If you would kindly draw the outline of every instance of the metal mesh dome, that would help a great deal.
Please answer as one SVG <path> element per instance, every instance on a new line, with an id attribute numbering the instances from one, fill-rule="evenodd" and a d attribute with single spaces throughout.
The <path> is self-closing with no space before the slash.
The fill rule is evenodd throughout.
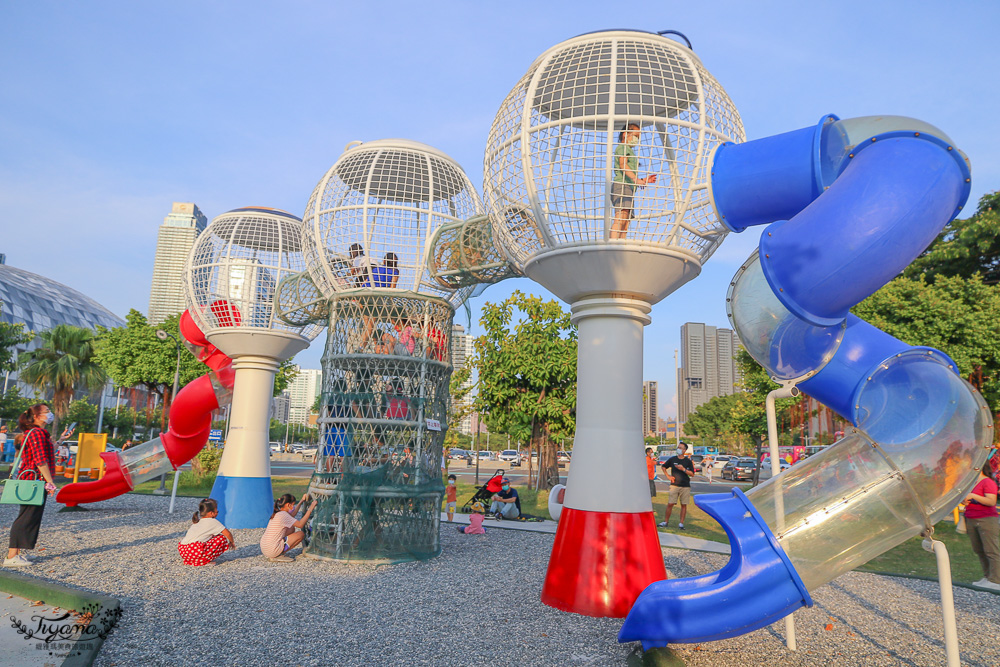
<path id="1" fill-rule="evenodd" d="M 222 214 L 213 220 L 199 237 L 191 253 L 186 270 L 187 304 L 195 321 L 206 334 L 221 330 L 228 332 L 269 330 L 297 334 L 308 340 L 313 340 L 323 328 L 315 325 L 300 327 L 290 325 L 276 317 L 274 304 L 276 288 L 282 279 L 304 269 L 302 254 L 302 223 L 300 219 L 284 211 L 262 207 L 244 207 Z"/>
<path id="2" fill-rule="evenodd" d="M 319 182 L 310 199 L 304 215 L 304 252 L 308 270 L 316 287 L 326 296 L 365 286 L 376 288 L 407 290 L 444 297 L 454 305 L 462 302 L 471 288 L 456 290 L 445 287 L 431 277 L 428 265 L 428 248 L 434 232 L 444 223 L 461 221 L 484 211 L 478 194 L 460 166 L 446 155 L 429 146 L 406 140 L 391 139 L 350 145 Z M 394 270 L 398 270 L 398 279 L 390 280 Z"/>
<path id="3" fill-rule="evenodd" d="M 542 54 L 504 100 L 495 118 L 488 140 L 484 166 L 485 198 L 501 243 L 521 271 L 531 256 L 566 246 L 604 244 L 654 245 L 674 249 L 702 263 L 713 253 L 727 232 L 716 217 L 708 195 L 710 154 L 721 142 L 744 140 L 742 123 L 732 101 L 691 50 L 664 36 L 636 31 L 608 31 L 580 36 L 561 43 Z M 656 174 L 656 183 L 634 184 L 628 196 L 627 231 L 615 232 L 616 217 L 624 205 L 613 196 L 615 182 L 622 179 L 616 164 L 622 142 L 620 132 L 632 122 L 638 126 L 639 143 L 632 148 L 637 164 L 631 175 Z"/>

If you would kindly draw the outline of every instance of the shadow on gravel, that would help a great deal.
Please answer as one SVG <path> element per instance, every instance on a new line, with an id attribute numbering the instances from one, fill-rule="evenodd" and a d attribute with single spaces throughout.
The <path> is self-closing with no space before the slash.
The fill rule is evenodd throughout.
<path id="1" fill-rule="evenodd" d="M 917 667 L 917 663 L 898 654 L 895 649 L 880 642 L 861 628 L 853 624 L 841 615 L 834 612 L 828 607 L 819 603 L 815 603 L 815 607 L 822 610 L 828 616 L 835 619 L 848 628 L 859 638 L 885 652 L 903 664 Z M 879 616 L 901 627 L 912 630 L 910 626 L 905 625 L 895 618 L 884 613 L 874 607 L 866 600 L 845 590 L 842 586 L 834 584 L 827 584 L 849 597 L 862 606 Z M 914 631 L 937 646 L 942 646 L 942 643 L 923 633 Z"/>
<path id="2" fill-rule="evenodd" d="M 125 548 L 139 546 L 147 544 L 168 542 L 175 544 L 180 541 L 181 532 L 173 535 L 151 537 L 129 542 L 117 542 L 106 545 L 66 552 L 56 554 L 60 558 L 64 558 L 72 556 L 77 556 L 108 552 L 113 550 L 117 551 Z"/>

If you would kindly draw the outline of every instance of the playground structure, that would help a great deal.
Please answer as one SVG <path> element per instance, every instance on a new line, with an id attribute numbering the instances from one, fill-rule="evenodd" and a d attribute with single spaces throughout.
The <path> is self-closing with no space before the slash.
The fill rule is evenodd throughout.
<path id="1" fill-rule="evenodd" d="M 709 156 L 722 142 L 743 141 L 743 127 L 733 103 L 691 50 L 664 36 L 636 31 L 609 31 L 579 36 L 556 45 L 538 57 L 502 103 L 491 128 L 485 154 L 484 187 L 495 239 L 516 270 L 541 284 L 572 306 L 572 321 L 579 327 L 577 425 L 573 458 L 558 529 L 542 593 L 542 602 L 560 609 L 593 616 L 624 616 L 643 588 L 666 577 L 646 476 L 641 428 L 635 406 L 641 405 L 643 334 L 652 306 L 695 277 L 729 231 L 714 215 L 709 194 Z"/>
<path id="2" fill-rule="evenodd" d="M 894 277 L 922 251 L 966 203 L 971 178 L 965 157 L 942 131 L 915 119 L 886 116 L 840 120 L 831 114 L 812 127 L 738 145 L 723 145 L 714 155 L 712 190 L 715 209 L 733 231 L 770 222 L 756 251 L 735 276 L 728 297 L 730 319 L 749 353 L 778 381 L 816 398 L 849 418 L 856 428 L 836 444 L 747 493 L 700 495 L 695 502 L 724 526 L 732 546 L 732 559 L 723 570 L 700 577 L 654 583 L 639 596 L 619 635 L 619 641 L 641 641 L 644 647 L 721 639 L 760 628 L 812 602 L 808 592 L 915 536 L 931 537 L 934 524 L 949 515 L 973 484 L 993 445 L 992 418 L 980 393 L 958 376 L 956 364 L 939 350 L 907 345 L 850 314 L 848 310 Z"/>
<path id="3" fill-rule="evenodd" d="M 472 284 L 456 285 L 431 278 L 429 263 L 457 244 L 432 245 L 437 230 L 460 228 L 465 220 L 483 214 L 480 200 L 468 177 L 451 158 L 431 147 L 411 141 L 392 139 L 351 144 L 317 184 L 304 215 L 304 238 L 307 272 L 288 278 L 279 288 L 279 308 L 286 322 L 329 324 L 323 360 L 323 388 L 320 414 L 321 442 L 309 491 L 320 501 L 314 514 L 312 540 L 305 554 L 326 559 L 399 561 L 430 558 L 440 553 L 439 528 L 443 483 L 441 478 L 442 448 L 448 417 L 452 322 L 455 308 L 472 291 Z"/>
<path id="4" fill-rule="evenodd" d="M 181 331 L 213 371 L 178 393 L 167 434 L 121 455 L 103 454 L 108 473 L 101 481 L 66 486 L 57 499 L 69 505 L 112 497 L 193 457 L 206 441 L 211 409 L 226 402 L 235 376 L 224 351 L 244 355 L 257 401 L 280 354 L 305 345 L 327 324 L 321 421 L 323 441 L 309 490 L 320 499 L 309 556 L 334 559 L 409 560 L 438 554 L 441 443 L 446 425 L 453 309 L 479 284 L 525 274 L 570 303 L 579 331 L 577 435 L 564 501 L 554 500 L 560 522 L 541 597 L 547 605 L 594 616 L 628 616 L 618 638 L 650 646 L 717 640 L 758 629 L 812 603 L 809 592 L 916 535 L 928 536 L 970 488 L 992 445 L 992 419 L 982 397 L 957 375 L 955 363 L 939 350 L 906 345 L 849 314 L 849 308 L 880 288 L 915 258 L 962 208 L 969 194 L 970 166 L 945 133 L 919 120 L 888 116 L 848 119 L 825 115 L 816 126 L 746 143 L 735 106 L 689 48 L 660 34 L 619 30 L 574 37 L 541 54 L 503 102 L 491 129 L 485 156 L 485 216 L 474 189 L 456 163 L 430 147 L 395 139 L 350 146 L 316 186 L 301 224 L 278 243 L 303 262 L 256 274 L 264 244 L 206 241 L 201 281 Z M 722 571 L 667 581 L 648 493 L 637 414 L 642 376 L 642 331 L 653 305 L 696 276 L 727 234 L 766 224 L 759 248 L 738 272 L 727 296 L 731 321 L 746 349 L 779 382 L 824 402 L 855 425 L 844 439 L 748 493 L 700 495 L 695 502 L 720 522 L 730 539 L 732 558 Z M 261 464 L 255 435 L 233 449 L 217 499 L 258 501 L 271 495 L 266 456 Z M 231 265 L 221 247 L 248 248 Z M 298 219 L 272 211 L 280 229 Z"/>
<path id="5" fill-rule="evenodd" d="M 231 528 L 260 528 L 266 526 L 274 508 L 270 476 L 269 427 L 274 378 L 281 362 L 305 348 L 321 329 L 315 325 L 292 326 L 276 317 L 275 296 L 279 281 L 303 270 L 301 220 L 286 212 L 266 207 L 245 207 L 219 215 L 207 227 L 195 243 L 185 270 L 186 296 L 192 318 L 208 340 L 231 358 L 235 381 L 226 445 L 211 495 L 218 503 L 219 519 Z"/>
<path id="6" fill-rule="evenodd" d="M 178 468 L 192 459 L 206 445 L 211 427 L 212 412 L 222 406 L 228 405 L 231 399 L 234 376 L 231 359 L 209 342 L 191 318 L 186 310 L 180 320 L 180 331 L 190 351 L 210 369 L 208 373 L 186 385 L 175 397 L 171 407 L 168 430 L 159 437 L 121 452 L 104 452 L 99 455 L 104 460 L 104 475 L 98 481 L 69 483 L 59 491 L 56 501 L 70 507 L 106 500 L 131 491 L 139 484 Z"/>

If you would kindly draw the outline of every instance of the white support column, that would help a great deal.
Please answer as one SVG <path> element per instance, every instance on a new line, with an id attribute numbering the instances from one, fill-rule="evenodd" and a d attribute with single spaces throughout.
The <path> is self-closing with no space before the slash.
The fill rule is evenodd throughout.
<path id="1" fill-rule="evenodd" d="M 542 593 L 542 602 L 561 610 L 593 616 L 624 617 L 647 584 L 667 578 L 647 481 L 641 423 L 642 391 L 643 326 L 649 323 L 650 303 L 616 295 L 599 295 L 578 300 L 572 304 L 572 321 L 578 325 L 578 366 L 577 427 L 565 499 Z"/>
<path id="2" fill-rule="evenodd" d="M 219 503 L 219 520 L 230 528 L 256 528 L 265 526 L 274 507 L 270 476 L 270 460 L 268 444 L 269 420 L 268 406 L 272 397 L 274 378 L 280 362 L 272 358 L 246 354 L 234 359 L 235 381 L 230 422 L 225 448 L 212 494 Z"/>
<path id="3" fill-rule="evenodd" d="M 578 326 L 578 347 L 576 432 L 565 500 L 565 507 L 600 512 L 651 512 L 652 508 L 646 474 L 641 420 L 643 372 L 643 327 L 650 322 L 650 304 L 626 298 L 597 297 L 582 300 L 572 304 L 572 322 Z"/>
<path id="4" fill-rule="evenodd" d="M 793 397 L 799 394 L 798 388 L 787 385 L 768 393 L 765 402 L 769 449 L 772 478 L 780 475 L 780 456 L 776 418 L 776 399 Z M 783 491 L 780 485 L 774 484 L 777 530 L 781 531 L 784 527 L 784 504 Z M 785 617 L 786 637 L 786 647 L 792 651 L 796 651 L 795 627 L 793 613 Z"/>

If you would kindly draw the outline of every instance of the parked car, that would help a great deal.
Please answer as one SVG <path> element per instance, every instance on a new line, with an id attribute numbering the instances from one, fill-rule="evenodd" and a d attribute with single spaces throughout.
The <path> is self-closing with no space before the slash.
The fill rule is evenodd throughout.
<path id="1" fill-rule="evenodd" d="M 761 480 L 769 479 L 772 476 L 770 460 L 771 459 L 767 458 L 762 462 L 762 466 L 759 478 Z M 780 471 L 782 472 L 793 466 L 785 460 L 780 460 Z"/>
<path id="2" fill-rule="evenodd" d="M 452 448 L 449 452 L 449 460 L 460 460 L 467 459 L 471 458 L 471 452 L 458 448 Z"/>
<path id="3" fill-rule="evenodd" d="M 495 455 L 492 451 L 483 450 L 478 453 L 478 459 L 482 461 L 483 460 L 495 460 Z"/>
<path id="4" fill-rule="evenodd" d="M 305 446 L 301 449 L 299 451 L 304 461 L 315 461 L 316 456 L 318 451 L 318 446 L 309 444 Z"/>
<path id="5" fill-rule="evenodd" d="M 557 463 L 569 463 L 571 460 L 571 452 L 561 451 L 557 451 Z"/>
<path id="6" fill-rule="evenodd" d="M 715 462 L 713 468 L 715 471 L 719 471 L 723 469 L 726 464 L 735 457 L 728 455 L 720 454 L 715 457 Z"/>
<path id="7" fill-rule="evenodd" d="M 695 472 L 701 472 L 701 463 L 705 456 L 698 454 L 691 456 L 691 458 Z"/>
<path id="8" fill-rule="evenodd" d="M 269 444 L 270 451 L 275 453 L 279 453 L 282 449 L 281 443 L 271 441 Z"/>
<path id="9" fill-rule="evenodd" d="M 517 450 L 511 449 L 504 450 L 499 454 L 498 459 L 502 462 L 508 462 L 512 466 L 520 466 L 522 462 L 521 454 Z"/>
<path id="10" fill-rule="evenodd" d="M 742 479 L 748 480 L 752 480 L 757 464 L 756 458 L 742 457 L 731 459 L 723 468 L 722 475 L 723 479 L 729 479 L 733 481 L 738 481 Z"/>

